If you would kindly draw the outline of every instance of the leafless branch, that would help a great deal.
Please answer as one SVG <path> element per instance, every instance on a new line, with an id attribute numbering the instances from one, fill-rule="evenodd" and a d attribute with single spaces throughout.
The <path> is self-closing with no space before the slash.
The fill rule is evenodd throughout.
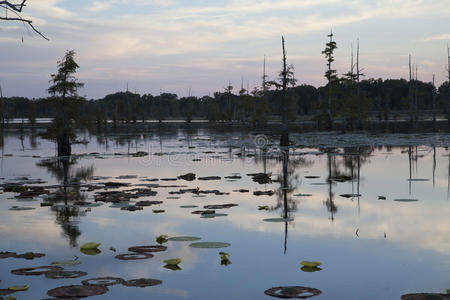
<path id="1" fill-rule="evenodd" d="M 33 29 L 33 31 L 34 31 L 43 38 L 47 40 L 50 40 L 45 36 L 32 24 L 32 20 L 28 19 L 24 19 L 20 14 L 22 12 L 24 5 L 25 7 L 26 0 L 21 0 L 23 1 L 19 4 L 14 4 L 9 1 L 0 1 L 0 6 L 1 8 L 5 8 L 6 11 L 10 11 L 14 13 L 16 17 L 1 17 L 0 15 L 0 20 L 9 21 L 16 21 L 28 24 L 29 27 Z"/>

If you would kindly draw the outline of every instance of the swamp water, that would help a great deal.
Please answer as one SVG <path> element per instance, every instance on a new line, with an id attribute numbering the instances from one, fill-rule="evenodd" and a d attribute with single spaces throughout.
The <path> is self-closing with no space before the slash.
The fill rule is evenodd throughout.
<path id="1" fill-rule="evenodd" d="M 276 299 L 263 293 L 272 287 L 299 286 L 312 288 L 305 293 L 315 299 L 398 299 L 408 293 L 445 293 L 450 287 L 450 215 L 448 135 L 394 135 L 384 136 L 317 134 L 292 135 L 291 139 L 296 146 L 291 148 L 288 156 L 280 156 L 274 136 L 233 133 L 216 133 L 206 130 L 190 131 L 174 130 L 169 132 L 138 134 L 78 135 L 88 143 L 74 145 L 72 160 L 54 161 L 54 144 L 34 136 L 11 132 L 3 136 L 0 161 L 1 181 L 4 191 L 0 196 L 0 252 L 15 252 L 19 257 L 0 258 L 0 290 L 13 286 L 28 285 L 30 289 L 10 294 L 18 299 L 47 299 L 47 291 L 63 286 L 82 285 L 82 281 L 104 284 L 113 283 L 94 299 Z M 44 275 L 30 276 L 12 274 L 11 270 L 48 266 L 57 261 L 65 261 L 64 271 L 81 271 L 79 278 L 63 278 L 76 273 L 68 272 L 49 278 Z M 137 253 L 127 250 L 134 246 L 160 246 L 143 249 L 166 251 Z M 221 242 L 224 248 L 197 248 L 199 242 Z M 97 249 L 80 251 L 80 246 L 90 242 L 102 243 Z M 42 253 L 46 255 L 32 259 L 20 258 L 26 252 Z M 134 287 L 132 279 L 156 279 L 156 281 L 136 281 L 148 287 Z M 319 267 L 302 266 L 301 261 L 322 263 Z M 128 253 L 124 258 L 145 258 L 137 260 L 121 260 L 115 256 Z M 180 236 L 194 236 L 202 239 L 171 239 Z M 121 279 L 89 280 L 97 277 L 112 277 Z M 194 172 L 195 178 L 176 178 Z M 30 197 L 19 186 L 29 186 Z M 247 176 L 252 173 L 261 173 L 270 175 Z M 222 209 L 221 204 L 237 204 Z M 210 210 L 205 215 L 192 212 Z M 313 288 L 321 292 L 315 297 Z"/>

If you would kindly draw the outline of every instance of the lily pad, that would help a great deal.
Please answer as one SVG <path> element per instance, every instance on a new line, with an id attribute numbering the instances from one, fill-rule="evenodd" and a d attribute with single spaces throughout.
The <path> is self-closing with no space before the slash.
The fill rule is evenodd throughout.
<path id="1" fill-rule="evenodd" d="M 182 260 L 179 258 L 173 258 L 175 259 L 170 259 L 162 261 L 167 265 L 176 265 L 180 264 Z"/>
<path id="2" fill-rule="evenodd" d="M 36 208 L 30 207 L 22 207 L 14 206 L 8 209 L 11 211 L 22 211 L 33 210 Z"/>
<path id="3" fill-rule="evenodd" d="M 51 263 L 52 266 L 60 266 L 58 267 L 72 266 L 77 265 L 83 263 L 77 258 L 73 260 L 60 261 L 56 261 Z"/>
<path id="4" fill-rule="evenodd" d="M 10 295 L 8 294 L 11 294 L 16 292 L 8 289 L 0 289 L 0 296 Z M 4 299 L 2 298 L 0 297 L 0 299 Z"/>
<path id="5" fill-rule="evenodd" d="M 8 289 L 15 292 L 18 291 L 26 291 L 30 288 L 29 287 L 28 285 L 21 285 L 17 286 L 14 286 L 8 287 Z"/>
<path id="6" fill-rule="evenodd" d="M 298 193 L 300 194 L 295 194 L 292 196 L 301 197 L 309 197 L 313 195 L 311 194 L 306 194 Z"/>
<path id="7" fill-rule="evenodd" d="M 301 270 L 304 272 L 314 272 L 321 271 L 322 269 L 318 267 L 309 267 L 303 266 L 302 268 L 301 266 Z"/>
<path id="8" fill-rule="evenodd" d="M 210 218 L 221 217 L 228 216 L 228 214 L 220 213 L 215 213 L 211 214 L 202 214 L 200 218 Z"/>
<path id="9" fill-rule="evenodd" d="M 444 294 L 424 293 L 419 293 L 417 294 L 409 294 L 403 295 L 401 296 L 401 300 L 441 300 L 450 299 L 450 295 L 448 294 Z"/>
<path id="10" fill-rule="evenodd" d="M 100 243 L 93 242 L 90 242 L 86 243 L 81 246 L 80 245 L 80 250 L 85 249 L 96 249 L 102 244 Z"/>
<path id="11" fill-rule="evenodd" d="M 128 251 L 133 252 L 141 253 L 158 252 L 166 251 L 167 249 L 167 247 L 160 245 L 152 245 L 150 246 L 135 246 L 128 248 Z"/>
<path id="12" fill-rule="evenodd" d="M 45 275 L 46 273 L 59 271 L 63 270 L 63 268 L 55 266 L 42 266 L 38 267 L 28 268 L 24 268 L 13 270 L 11 272 L 12 274 L 19 275 L 24 275 L 28 276 L 33 275 Z"/>
<path id="13" fill-rule="evenodd" d="M 190 247 L 197 248 L 225 248 L 231 246 L 231 244 L 222 242 L 196 242 L 198 243 L 193 243 L 189 245 Z"/>
<path id="14" fill-rule="evenodd" d="M 125 281 L 124 280 L 123 285 L 131 287 L 144 287 L 153 286 L 157 285 L 162 284 L 162 281 L 157 279 L 151 279 L 139 278 L 141 279 L 136 279 Z"/>
<path id="15" fill-rule="evenodd" d="M 414 178 L 410 179 L 407 179 L 407 181 L 414 181 L 419 182 L 428 181 L 431 179 L 419 178 Z"/>
<path id="16" fill-rule="evenodd" d="M 268 219 L 263 219 L 263 221 L 268 222 L 289 222 L 295 220 L 291 218 L 266 218 Z"/>
<path id="17" fill-rule="evenodd" d="M 76 278 L 84 276 L 88 275 L 87 274 L 86 272 L 78 271 L 66 271 L 62 270 L 64 271 L 50 272 L 45 274 L 45 277 L 53 279 L 61 279 Z"/>
<path id="18" fill-rule="evenodd" d="M 0 259 L 10 258 L 12 257 L 16 257 L 17 254 L 14 252 L 10 252 L 6 251 L 8 252 L 0 252 Z"/>
<path id="19" fill-rule="evenodd" d="M 273 297 L 282 298 L 297 298 L 304 299 L 316 296 L 322 293 L 321 292 L 321 291 L 317 289 L 313 288 L 298 286 L 282 286 L 278 287 L 274 287 L 263 292 L 265 293 L 265 294 Z"/>
<path id="20" fill-rule="evenodd" d="M 131 206 L 133 205 L 129 203 L 131 202 L 125 201 L 120 201 L 122 202 L 118 202 L 113 204 L 108 207 L 113 208 L 122 208 Z"/>
<path id="21" fill-rule="evenodd" d="M 127 207 L 122 207 L 121 210 L 131 211 L 131 212 L 143 210 L 143 207 L 139 206 L 131 205 Z"/>
<path id="22" fill-rule="evenodd" d="M 163 213 L 166 211 L 164 210 L 155 210 L 154 208 L 153 213 L 159 214 L 157 213 Z"/>
<path id="23" fill-rule="evenodd" d="M 60 287 L 47 291 L 47 295 L 54 297 L 60 298 L 81 297 L 85 297 L 101 295 L 107 292 L 108 288 L 104 286 L 94 285 L 85 286 L 83 285 L 72 285 Z"/>
<path id="24" fill-rule="evenodd" d="M 347 198 L 359 197 L 362 195 L 360 194 L 342 194 L 339 196 Z"/>
<path id="25" fill-rule="evenodd" d="M 199 206 L 195 205 L 182 205 L 178 207 L 182 208 L 196 208 Z"/>
<path id="26" fill-rule="evenodd" d="M 323 264 L 321 262 L 313 261 L 302 261 L 301 264 L 306 267 L 317 267 Z"/>
<path id="27" fill-rule="evenodd" d="M 416 202 L 420 200 L 416 199 L 412 199 L 407 198 L 403 199 L 394 199 L 394 201 L 401 202 Z"/>
<path id="28" fill-rule="evenodd" d="M 200 237 L 188 236 L 178 236 L 176 237 L 171 237 L 167 239 L 170 241 L 177 241 L 181 242 L 192 241 L 202 240 L 201 239 Z"/>
<path id="29" fill-rule="evenodd" d="M 233 263 L 230 260 L 230 255 L 232 254 L 224 252 L 220 252 L 219 254 L 221 258 L 221 265 L 223 265 L 227 266 L 231 264 Z"/>
<path id="30" fill-rule="evenodd" d="M 92 285 L 105 286 L 109 286 L 119 284 L 123 284 L 124 282 L 125 281 L 121 278 L 117 277 L 100 277 L 96 278 L 88 279 L 82 281 L 82 284 L 87 286 Z"/>
<path id="31" fill-rule="evenodd" d="M 207 209 L 222 209 L 234 207 L 239 205 L 237 204 L 221 204 L 219 205 L 205 205 L 204 208 Z"/>
<path id="32" fill-rule="evenodd" d="M 97 255 L 101 253 L 101 249 L 100 251 L 98 248 L 95 248 L 91 249 L 80 249 L 80 253 L 81 252 L 86 255 L 90 255 L 93 256 Z"/>
<path id="33" fill-rule="evenodd" d="M 148 259 L 154 257 L 154 255 L 149 253 L 126 253 L 128 254 L 124 254 L 116 255 L 115 258 L 122 260 L 137 260 Z"/>
<path id="34" fill-rule="evenodd" d="M 174 271 L 178 271 L 182 270 L 180 266 L 179 265 L 175 265 L 167 264 L 163 266 L 164 268 Z"/>
<path id="35" fill-rule="evenodd" d="M 161 235 L 157 237 L 156 240 L 157 243 L 160 244 L 166 243 L 168 240 L 168 235 Z"/>

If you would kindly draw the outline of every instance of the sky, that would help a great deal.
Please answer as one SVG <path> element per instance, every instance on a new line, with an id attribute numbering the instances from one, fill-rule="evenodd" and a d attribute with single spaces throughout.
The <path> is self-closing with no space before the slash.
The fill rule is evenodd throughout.
<path id="1" fill-rule="evenodd" d="M 266 58 L 266 74 L 273 80 L 282 67 L 281 36 L 285 37 L 288 63 L 293 64 L 298 84 L 325 85 L 326 62 L 322 52 L 332 29 L 337 46 L 334 67 L 340 75 L 349 71 L 352 45 L 355 49 L 358 38 L 360 45 L 360 65 L 366 78 L 407 78 L 408 74 L 408 55 L 411 54 L 413 63 L 418 65 L 418 80 L 430 82 L 434 73 L 437 86 L 446 80 L 447 46 L 450 42 L 450 0 L 205 0 L 28 0 L 22 17 L 32 18 L 34 25 L 51 41 L 46 41 L 20 23 L 0 21 L 0 83 L 4 96 L 46 97 L 51 73 L 56 73 L 57 61 L 63 57 L 66 50 L 76 50 L 75 59 L 80 66 L 75 76 L 86 85 L 78 93 L 89 99 L 97 99 L 111 93 L 126 90 L 128 82 L 129 91 L 157 95 L 161 92 L 175 93 L 182 97 L 190 94 L 196 96 L 211 95 L 217 91 L 223 91 L 230 81 L 236 94 L 242 84 L 251 90 L 261 85 L 264 55 Z M 0 10 L 2 17 L 6 13 Z"/>

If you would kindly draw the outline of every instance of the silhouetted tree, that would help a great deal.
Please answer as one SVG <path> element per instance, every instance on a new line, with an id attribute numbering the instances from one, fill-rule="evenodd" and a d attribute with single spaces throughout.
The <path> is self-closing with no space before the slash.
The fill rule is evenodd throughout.
<path id="1" fill-rule="evenodd" d="M 74 60 L 75 52 L 74 50 L 68 50 L 62 60 L 57 62 L 58 68 L 58 72 L 55 74 L 51 74 L 52 80 L 48 81 L 52 84 L 47 91 L 53 96 L 56 103 L 56 107 L 57 115 L 54 119 L 51 134 L 57 139 L 58 152 L 58 156 L 67 156 L 71 155 L 71 141 L 74 137 L 71 117 L 73 118 L 76 114 L 74 104 L 78 97 L 77 90 L 85 85 L 77 81 L 74 75 L 79 66 Z"/>
<path id="2" fill-rule="evenodd" d="M 337 79 L 336 70 L 332 69 L 332 64 L 334 61 L 334 57 L 333 55 L 334 51 L 337 47 L 336 43 L 333 39 L 333 35 L 332 30 L 329 35 L 330 41 L 326 45 L 325 49 L 322 52 L 326 57 L 328 69 L 325 73 L 325 77 L 327 78 L 328 82 L 328 105 L 327 110 L 328 120 L 328 129 L 331 129 L 333 126 L 332 114 L 331 110 L 332 92 L 332 85 Z"/>

